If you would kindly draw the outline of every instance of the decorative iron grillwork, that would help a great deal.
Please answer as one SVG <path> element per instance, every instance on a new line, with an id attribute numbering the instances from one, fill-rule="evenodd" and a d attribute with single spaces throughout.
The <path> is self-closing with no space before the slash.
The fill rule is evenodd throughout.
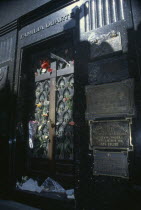
<path id="1" fill-rule="evenodd" d="M 59 159 L 65 159 L 69 160 L 73 159 L 73 125 L 72 112 L 74 88 L 73 87 L 74 80 L 73 75 L 74 69 L 73 67 L 74 63 L 72 54 L 72 47 L 68 46 L 68 48 L 64 47 L 50 48 L 46 51 L 46 50 L 33 55 L 32 58 L 32 64 L 34 75 L 35 86 L 33 94 L 35 90 L 35 99 L 30 113 L 32 113 L 32 120 L 29 121 L 29 152 L 33 158 L 53 158 L 52 153 L 54 142 L 54 134 L 56 137 L 56 152 L 55 156 Z"/>
<path id="2" fill-rule="evenodd" d="M 32 139 L 33 143 L 33 155 L 34 157 L 38 157 L 47 158 L 48 154 L 49 133 L 49 104 L 50 84 L 50 80 L 44 80 L 46 81 L 37 82 L 36 85 L 35 94 L 36 98 L 35 102 L 36 106 L 35 111 L 35 117 L 34 126 L 36 131 L 35 138 Z M 29 140 L 31 141 L 30 137 Z"/>
<path id="3" fill-rule="evenodd" d="M 74 88 L 73 84 L 74 82 L 74 78 L 72 73 L 71 75 L 63 76 L 57 78 L 57 105 L 56 110 L 57 114 L 56 119 L 56 159 L 73 159 L 73 115 L 73 102 Z"/>

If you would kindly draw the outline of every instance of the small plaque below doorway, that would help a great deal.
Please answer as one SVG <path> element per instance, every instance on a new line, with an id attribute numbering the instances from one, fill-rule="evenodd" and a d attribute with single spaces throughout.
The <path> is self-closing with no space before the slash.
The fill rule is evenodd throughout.
<path id="1" fill-rule="evenodd" d="M 115 152 L 101 151 L 95 150 L 94 153 L 94 167 L 93 174 L 95 175 L 99 175 L 114 176 L 119 177 L 128 178 L 128 153 L 126 152 Z"/>
<path id="2" fill-rule="evenodd" d="M 93 148 L 93 147 L 97 148 L 101 148 L 110 149 L 108 148 L 115 149 L 126 149 L 132 146 L 131 141 L 131 122 L 128 118 L 127 120 L 116 120 L 98 121 L 90 121 L 90 147 Z"/>

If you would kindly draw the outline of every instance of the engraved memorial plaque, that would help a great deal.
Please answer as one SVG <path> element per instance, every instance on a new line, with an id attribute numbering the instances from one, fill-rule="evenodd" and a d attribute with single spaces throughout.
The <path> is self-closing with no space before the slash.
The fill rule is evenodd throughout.
<path id="1" fill-rule="evenodd" d="M 92 147 L 99 148 L 103 148 L 110 149 L 108 148 L 117 149 L 126 149 L 130 147 L 131 145 L 131 124 L 130 120 L 109 120 L 107 121 L 91 121 L 90 124 L 90 146 Z"/>
<path id="2" fill-rule="evenodd" d="M 119 177 L 128 178 L 128 153 L 126 152 L 108 152 L 95 150 L 94 153 L 94 169 L 93 171 L 94 175 L 101 175 L 114 176 Z"/>
<path id="3" fill-rule="evenodd" d="M 127 57 L 125 56 L 119 57 L 119 56 L 115 58 L 105 59 L 104 59 L 101 61 L 92 62 L 88 64 L 88 76 L 89 84 L 93 84 L 93 85 L 97 84 L 101 84 L 106 83 L 119 81 L 124 80 L 129 78 L 128 66 L 127 63 Z"/>
<path id="4" fill-rule="evenodd" d="M 134 98 L 133 94 L 134 90 L 134 83 L 133 79 L 130 79 L 119 82 L 112 83 L 100 85 L 94 85 L 86 86 L 86 101 L 87 105 L 86 114 L 86 119 L 88 120 L 92 120 L 97 118 L 110 117 L 120 117 L 133 116 L 135 113 L 134 102 Z"/>
<path id="5" fill-rule="evenodd" d="M 94 34 L 93 37 L 89 37 L 88 40 L 89 41 L 91 45 L 90 46 L 90 57 L 91 59 L 105 55 L 107 55 L 115 52 L 122 51 L 121 37 L 120 32 L 112 31 L 107 34 L 97 35 Z"/>

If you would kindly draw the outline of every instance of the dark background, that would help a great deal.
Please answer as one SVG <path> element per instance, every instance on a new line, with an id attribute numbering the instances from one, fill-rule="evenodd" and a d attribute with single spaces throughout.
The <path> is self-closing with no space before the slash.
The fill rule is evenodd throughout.
<path id="1" fill-rule="evenodd" d="M 0 27 L 4 26 L 6 24 L 15 20 L 21 16 L 41 6 L 45 4 L 46 3 L 50 2 L 52 0 L 27 0 L 29 1 L 23 0 L 1 0 L 0 3 Z"/>

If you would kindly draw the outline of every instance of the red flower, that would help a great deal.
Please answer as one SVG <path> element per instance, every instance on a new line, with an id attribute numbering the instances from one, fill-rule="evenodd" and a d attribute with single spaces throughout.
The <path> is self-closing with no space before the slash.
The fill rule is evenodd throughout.
<path id="1" fill-rule="evenodd" d="M 64 102 L 69 100 L 70 99 L 66 97 L 66 98 L 63 99 Z"/>
<path id="2" fill-rule="evenodd" d="M 50 68 L 47 69 L 48 72 L 52 72 L 54 70 Z"/>
<path id="3" fill-rule="evenodd" d="M 50 63 L 47 61 L 43 61 L 42 65 L 41 63 L 41 68 L 44 69 L 49 68 L 50 67 Z"/>
<path id="4" fill-rule="evenodd" d="M 41 116 L 47 117 L 48 115 L 49 114 L 44 114 Z"/>
<path id="5" fill-rule="evenodd" d="M 76 122 L 73 121 L 69 122 L 69 125 L 73 125 L 72 126 L 76 124 L 74 123 Z"/>

